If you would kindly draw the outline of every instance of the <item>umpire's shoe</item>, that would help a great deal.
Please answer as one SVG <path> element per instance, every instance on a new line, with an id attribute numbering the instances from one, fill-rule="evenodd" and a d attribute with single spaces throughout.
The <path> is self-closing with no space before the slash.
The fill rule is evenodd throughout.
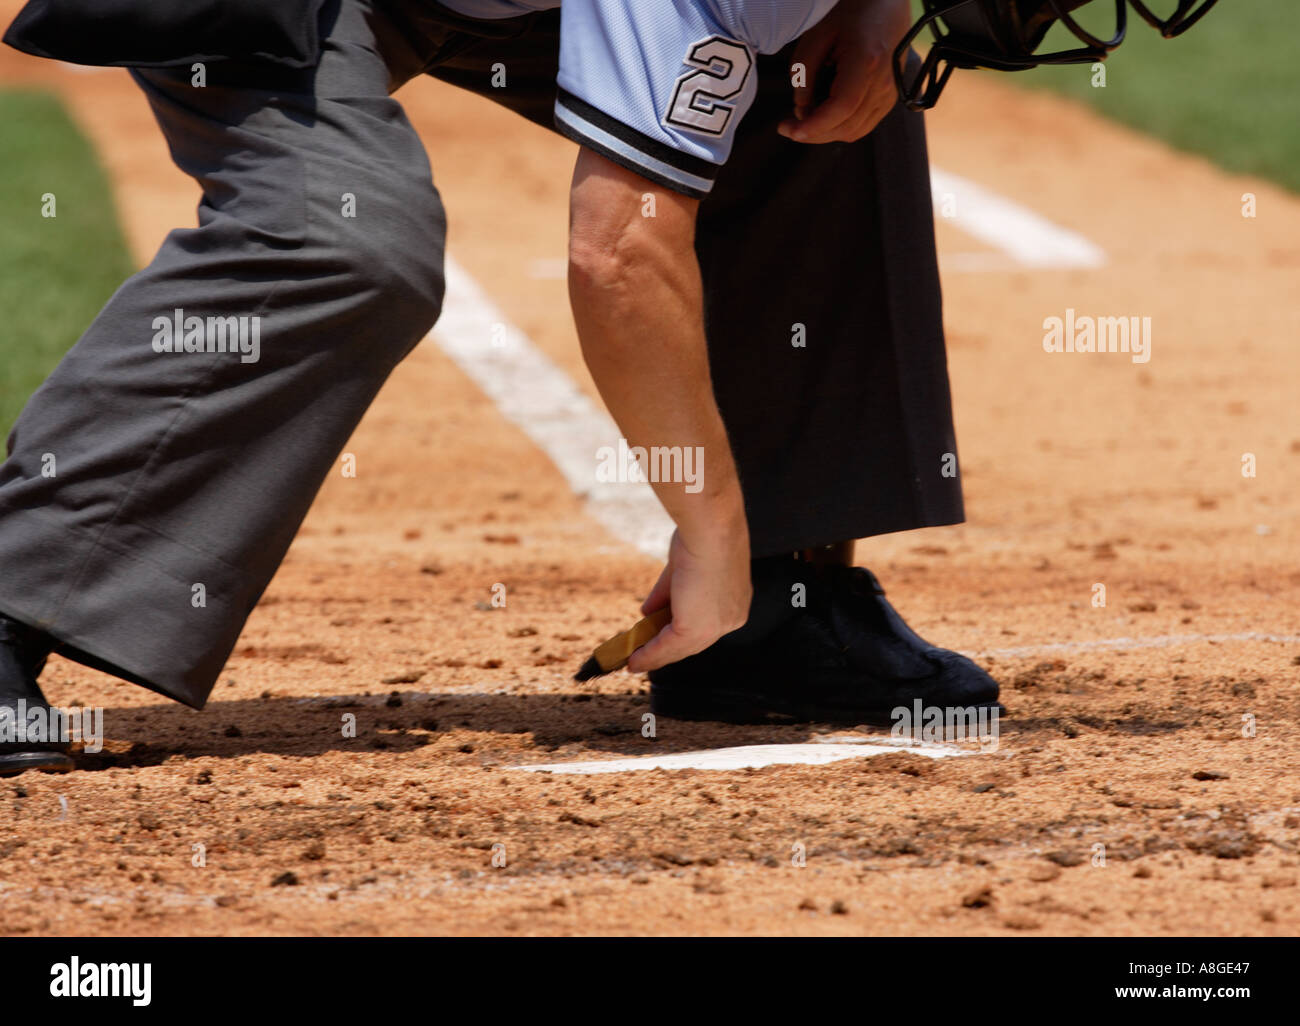
<path id="1" fill-rule="evenodd" d="M 48 636 L 0 614 L 0 777 L 12 776 L 32 769 L 50 772 L 68 772 L 74 765 L 66 744 L 56 738 L 30 737 L 28 727 L 33 721 L 28 714 L 34 709 L 43 708 L 45 725 L 51 724 L 50 707 L 36 682 L 53 644 Z"/>
<path id="2" fill-rule="evenodd" d="M 698 654 L 650 673 L 652 712 L 668 717 L 736 723 L 791 722 L 892 725 L 901 706 L 911 713 L 918 698 L 924 706 L 998 709 L 999 685 L 970 659 L 926 642 L 911 630 L 887 600 L 877 579 L 866 569 L 843 566 L 810 567 L 791 563 L 782 579 L 755 575 L 755 596 L 749 624 Z M 807 607 L 791 609 L 791 597 L 799 583 L 806 587 Z M 751 629 L 757 619 L 772 627 L 755 638 Z M 773 611 L 783 605 L 789 612 L 783 615 Z"/>

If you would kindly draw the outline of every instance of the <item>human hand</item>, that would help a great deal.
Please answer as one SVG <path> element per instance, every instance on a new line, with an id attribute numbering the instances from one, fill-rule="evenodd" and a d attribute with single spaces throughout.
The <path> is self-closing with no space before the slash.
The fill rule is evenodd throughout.
<path id="1" fill-rule="evenodd" d="M 867 136 L 898 102 L 892 55 L 911 24 L 909 0 L 843 0 L 820 22 L 801 37 L 792 60 L 805 66 L 804 84 L 794 89 L 794 116 L 780 123 L 779 134 L 802 143 L 852 142 Z M 818 74 L 825 64 L 835 67 L 828 98 L 814 106 L 814 90 Z"/>
<path id="2" fill-rule="evenodd" d="M 673 619 L 656 637 L 633 653 L 628 662 L 628 670 L 638 673 L 656 669 L 704 650 L 720 638 L 744 625 L 747 620 L 752 596 L 748 534 L 743 529 L 712 532 L 689 546 L 678 529 L 672 536 L 668 562 L 641 609 L 646 615 L 671 604 Z"/>

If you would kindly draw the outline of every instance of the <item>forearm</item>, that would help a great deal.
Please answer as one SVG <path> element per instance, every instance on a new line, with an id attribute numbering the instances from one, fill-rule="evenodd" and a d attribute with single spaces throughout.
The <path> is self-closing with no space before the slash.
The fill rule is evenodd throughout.
<path id="1" fill-rule="evenodd" d="M 644 225 L 639 201 L 591 232 L 575 221 L 569 275 L 571 301 L 584 356 L 603 399 L 631 447 L 678 447 L 703 455 L 692 468 L 701 474 L 694 481 L 651 481 L 651 485 L 687 540 L 729 532 L 746 538 L 743 502 L 730 447 L 712 390 L 703 322 L 703 291 L 693 245 L 693 223 Z M 575 205 L 583 203 L 580 184 L 575 186 Z M 585 199 L 604 202 L 612 198 L 604 195 Z"/>

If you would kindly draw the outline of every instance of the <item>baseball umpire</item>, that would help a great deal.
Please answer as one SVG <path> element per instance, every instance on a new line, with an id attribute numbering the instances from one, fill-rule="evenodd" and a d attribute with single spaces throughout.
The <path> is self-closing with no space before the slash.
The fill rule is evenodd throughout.
<path id="1" fill-rule="evenodd" d="M 437 320 L 443 296 L 444 215 L 423 147 L 391 93 L 422 73 L 480 93 L 580 143 L 571 191 L 570 294 L 583 352 L 603 399 L 632 446 L 702 446 L 708 457 L 704 489 L 654 485 L 678 530 L 645 610 L 671 605 L 672 621 L 629 665 L 651 675 L 653 708 L 666 715 L 750 722 L 774 717 L 881 723 L 897 705 L 981 706 L 997 703 L 998 685 L 970 660 L 922 641 L 897 616 L 871 573 L 852 566 L 852 538 L 961 521 L 922 116 L 952 69 L 1032 55 L 1049 23 L 1080 0 L 931 0 L 914 30 L 905 0 L 283 0 L 203 0 L 161 6 L 149 0 L 40 0 L 25 7 L 5 39 L 26 52 L 83 63 L 126 66 L 147 96 L 176 163 L 202 187 L 198 228 L 171 231 L 151 264 L 125 282 L 22 411 L 0 470 L 0 713 L 45 705 L 36 679 L 52 651 L 200 709 L 336 457 L 388 375 Z M 262 325 L 256 358 L 190 340 L 190 322 L 253 317 Z M 0 740 L 0 774 L 73 767 L 58 739 Z M 923 66 L 908 46 L 923 24 L 950 26 Z M 160 353 L 155 325 L 174 317 L 185 338 Z M 58 476 L 42 475 L 44 453 L 57 454 Z M 358 216 L 341 216 L 343 194 L 357 197 Z M 195 582 L 205 584 L 206 606 L 191 602 Z"/>

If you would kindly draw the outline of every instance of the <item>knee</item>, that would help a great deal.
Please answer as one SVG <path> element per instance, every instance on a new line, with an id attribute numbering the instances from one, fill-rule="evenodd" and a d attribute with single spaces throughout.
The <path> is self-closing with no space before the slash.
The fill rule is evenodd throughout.
<path id="1" fill-rule="evenodd" d="M 440 198 L 433 186 L 427 181 L 389 184 L 381 195 L 359 196 L 354 217 L 349 219 L 341 249 L 347 274 L 357 295 L 362 297 L 368 310 L 396 323 L 398 336 L 410 336 L 408 349 L 433 326 L 441 310 L 445 287 L 443 259 L 447 221 Z"/>

